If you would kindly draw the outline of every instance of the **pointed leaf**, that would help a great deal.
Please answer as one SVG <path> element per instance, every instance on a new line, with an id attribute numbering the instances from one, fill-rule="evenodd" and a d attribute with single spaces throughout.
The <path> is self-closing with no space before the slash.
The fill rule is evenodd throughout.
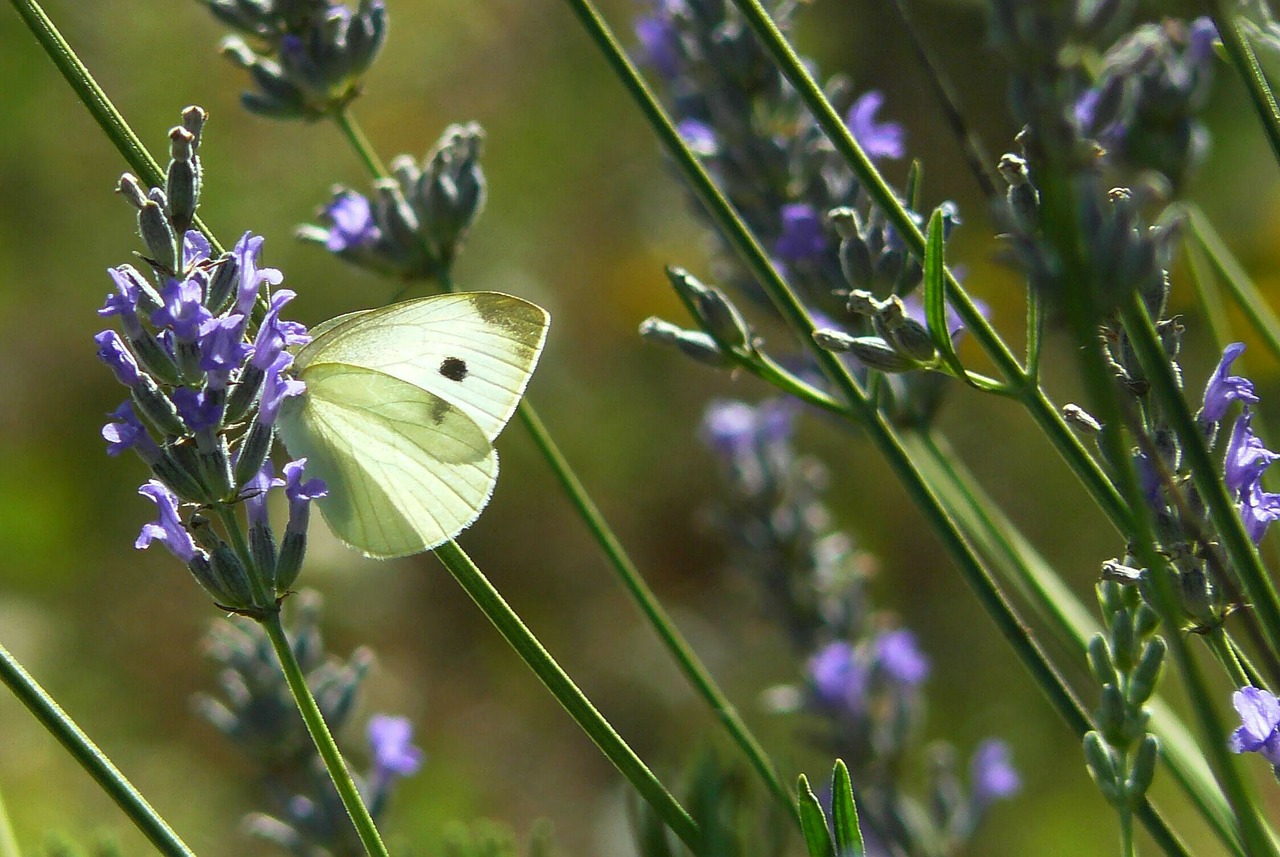
<path id="1" fill-rule="evenodd" d="M 807 778 L 802 774 L 799 778 L 797 788 L 800 819 L 809 857 L 836 857 L 828 830 L 825 815 L 819 801 L 810 788 Z"/>
<path id="2" fill-rule="evenodd" d="M 852 790 L 850 775 L 843 760 L 836 760 L 832 778 L 832 804 L 833 824 L 835 832 L 836 850 L 838 857 L 865 857 L 866 852 L 859 826 L 858 816 Z"/>
<path id="3" fill-rule="evenodd" d="M 935 209 L 928 226 L 924 264 L 924 303 L 928 328 L 941 358 L 957 377 L 972 384 L 954 349 L 946 314 L 946 283 L 944 253 L 944 219 L 941 209 Z"/>

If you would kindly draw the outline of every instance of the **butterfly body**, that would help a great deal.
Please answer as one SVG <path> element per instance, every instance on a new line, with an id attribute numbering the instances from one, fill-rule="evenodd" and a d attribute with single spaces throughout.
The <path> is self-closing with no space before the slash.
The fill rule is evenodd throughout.
<path id="1" fill-rule="evenodd" d="M 285 402 L 277 429 L 292 457 L 308 459 L 307 471 L 326 481 L 330 495 L 317 502 L 326 520 L 337 537 L 369 556 L 387 558 L 414 553 L 440 545 L 474 522 L 488 501 L 497 478 L 498 459 L 492 443 L 515 410 L 543 347 L 549 318 L 545 310 L 518 298 L 493 292 L 468 292 L 424 298 L 342 316 L 313 328 L 313 340 L 296 354 L 293 373 L 308 386 L 304 395 Z"/>

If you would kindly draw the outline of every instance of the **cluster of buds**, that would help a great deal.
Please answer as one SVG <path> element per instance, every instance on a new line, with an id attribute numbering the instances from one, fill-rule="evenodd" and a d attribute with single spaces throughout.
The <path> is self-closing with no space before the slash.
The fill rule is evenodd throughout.
<path id="1" fill-rule="evenodd" d="M 201 0 L 219 20 L 241 33 L 225 38 L 222 45 L 223 54 L 250 74 L 257 89 L 243 93 L 242 102 L 250 111 L 271 117 L 316 119 L 340 109 L 359 94 L 359 80 L 376 58 L 386 39 L 388 21 L 384 0 L 362 0 L 354 11 L 332 0 Z"/>
<path id="2" fill-rule="evenodd" d="M 300 239 L 321 244 L 340 258 L 363 268 L 408 280 L 436 278 L 448 272 L 465 237 L 483 209 L 487 186 L 479 163 L 484 133 L 477 123 L 450 125 L 420 167 L 410 155 L 400 155 L 391 162 L 392 178 L 376 182 L 372 200 L 349 188 L 335 187 L 332 201 L 319 212 L 324 226 L 304 225 L 296 231 Z"/>
<path id="3" fill-rule="evenodd" d="M 139 491 L 158 505 L 158 520 L 143 527 L 137 548 L 159 540 L 184 563 L 217 604 L 230 610 L 253 613 L 272 609 L 297 578 L 304 554 L 310 501 L 325 494 L 322 482 L 303 479 L 304 460 L 288 462 L 278 478 L 270 460 L 278 415 L 286 398 L 302 394 L 304 385 L 287 374 L 293 359 L 287 348 L 310 341 L 304 326 L 279 316 L 295 293 L 278 288 L 281 272 L 258 265 L 263 238 L 246 233 L 231 251 L 214 257 L 209 241 L 190 228 L 198 198 L 200 171 L 197 150 L 205 113 L 194 106 L 184 111 L 182 126 L 170 132 L 172 159 L 165 188 L 145 191 L 135 177 L 125 174 L 119 191 L 137 210 L 138 229 L 147 248 L 150 279 L 129 264 L 108 270 L 115 287 L 99 314 L 117 318 L 123 333 L 107 329 L 96 335 L 99 357 L 130 392 L 102 432 L 112 456 L 134 449 L 154 475 Z M 283 538 L 278 545 L 267 514 L 268 492 L 284 487 L 291 515 Z M 238 514 L 242 506 L 249 528 L 246 540 Z"/>
<path id="4" fill-rule="evenodd" d="M 196 709 L 261 768 L 274 813 L 254 813 L 245 820 L 246 832 L 299 856 L 325 853 L 335 857 L 356 857 L 365 853 L 300 717 L 270 641 L 259 624 L 235 617 L 216 621 L 206 642 L 206 651 L 219 668 L 220 696 L 197 695 Z M 367 648 L 358 648 L 345 662 L 328 653 L 319 630 L 321 603 L 317 594 L 303 590 L 295 600 L 287 638 L 327 724 L 336 735 L 350 727 L 360 706 L 363 682 L 374 660 Z M 385 809 L 396 781 L 420 769 L 423 752 L 412 744 L 412 727 L 407 719 L 378 714 L 370 717 L 365 729 L 371 764 L 356 783 L 375 821 Z"/>
<path id="5" fill-rule="evenodd" d="M 1088 663 L 1102 690 L 1100 703 L 1093 713 L 1093 722 L 1098 726 L 1084 735 L 1083 746 L 1088 770 L 1105 798 L 1116 807 L 1131 812 L 1140 806 L 1153 779 L 1159 752 L 1158 738 L 1146 731 L 1151 714 L 1146 706 L 1156 690 L 1165 662 L 1166 644 L 1155 633 L 1161 622 L 1157 613 L 1141 599 L 1138 588 L 1103 579 L 1097 589 L 1107 632 L 1094 635 L 1088 647 Z"/>

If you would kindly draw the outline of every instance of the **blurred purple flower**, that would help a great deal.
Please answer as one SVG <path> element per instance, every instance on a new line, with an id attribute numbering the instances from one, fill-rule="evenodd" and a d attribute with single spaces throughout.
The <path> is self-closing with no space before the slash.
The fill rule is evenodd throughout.
<path id="1" fill-rule="evenodd" d="M 709 125 L 697 119 L 687 118 L 679 122 L 677 130 L 682 139 L 695 154 L 705 158 L 716 153 L 718 145 L 716 133 Z"/>
<path id="2" fill-rule="evenodd" d="M 660 9 L 657 14 L 641 17 L 635 23 L 635 32 L 642 48 L 643 60 L 661 76 L 669 79 L 675 77 L 679 71 L 679 52 L 678 35 L 670 18 Z"/>
<path id="3" fill-rule="evenodd" d="M 867 688 L 868 670 L 859 660 L 853 646 L 845 641 L 835 641 L 822 647 L 810 659 L 807 666 L 809 680 L 819 702 L 825 706 L 843 709 L 855 714 L 862 709 Z"/>
<path id="4" fill-rule="evenodd" d="M 1010 760 L 1010 749 L 1006 743 L 998 739 L 987 739 L 981 743 L 975 751 L 971 764 L 972 801 L 976 808 L 980 811 L 996 801 L 1010 797 L 1021 789 L 1021 778 Z"/>
<path id="5" fill-rule="evenodd" d="M 783 442 L 790 437 L 793 425 L 794 409 L 787 400 L 770 399 L 754 407 L 739 400 L 717 400 L 709 405 L 704 415 L 701 431 L 703 441 L 722 457 L 732 460 L 759 447 Z"/>
<path id="6" fill-rule="evenodd" d="M 343 189 L 336 193 L 333 199 L 321 214 L 330 224 L 327 232 L 326 247 L 330 252 L 339 253 L 354 247 L 366 247 L 377 243 L 381 235 L 375 221 L 369 200 L 364 196 L 352 190 Z"/>
<path id="7" fill-rule="evenodd" d="M 1280 494 L 1266 492 L 1259 481 L 1251 484 L 1243 493 L 1241 498 L 1240 513 L 1247 533 L 1255 545 L 1260 543 L 1269 524 L 1280 518 Z"/>
<path id="8" fill-rule="evenodd" d="M 876 662 L 895 682 L 911 687 L 918 685 L 927 677 L 930 667 L 927 658 L 922 654 L 917 646 L 915 638 L 911 631 L 906 629 L 898 629 L 881 634 L 875 641 Z"/>
<path id="9" fill-rule="evenodd" d="M 821 215 L 811 206 L 804 203 L 793 203 L 782 206 L 781 215 L 781 231 L 774 248 L 774 253 L 781 259 L 788 262 L 800 261 L 817 257 L 828 251 L 829 243 L 824 230 Z"/>
<path id="10" fill-rule="evenodd" d="M 407 718 L 379 714 L 371 717 L 368 724 L 368 739 L 373 752 L 375 772 L 382 778 L 393 776 L 408 776 L 417 772 L 422 764 L 424 755 L 421 749 L 412 743 L 412 725 Z"/>
<path id="11" fill-rule="evenodd" d="M 885 100 L 883 94 L 877 90 L 869 90 L 854 102 L 846 117 L 846 124 L 857 141 L 869 158 L 873 159 L 882 158 L 899 159 L 905 154 L 905 132 L 900 124 L 893 122 L 877 123 L 875 116 Z"/>

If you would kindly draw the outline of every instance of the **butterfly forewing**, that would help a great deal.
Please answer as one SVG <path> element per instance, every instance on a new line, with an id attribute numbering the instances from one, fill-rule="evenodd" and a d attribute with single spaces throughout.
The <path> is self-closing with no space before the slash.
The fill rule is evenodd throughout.
<path id="1" fill-rule="evenodd" d="M 380 309 L 351 314 L 323 327 L 315 340 L 298 354 L 297 365 L 302 370 L 323 363 L 339 363 L 374 370 L 409 383 L 451 403 L 473 420 L 489 440 L 495 438 L 512 414 L 534 368 L 546 336 L 548 316 L 541 308 L 512 296 L 488 292 L 468 292 L 413 300 Z"/>
<path id="2" fill-rule="evenodd" d="M 487 437 L 467 414 L 426 390 L 385 373 L 347 364 L 314 362 L 299 373 L 308 388 L 306 396 L 286 401 L 279 425 L 280 433 L 292 456 L 308 458 L 307 472 L 326 481 L 330 494 L 318 503 L 335 536 L 368 555 L 384 558 L 412 554 L 447 541 L 475 520 L 492 492 L 497 473 L 497 455 Z"/>

